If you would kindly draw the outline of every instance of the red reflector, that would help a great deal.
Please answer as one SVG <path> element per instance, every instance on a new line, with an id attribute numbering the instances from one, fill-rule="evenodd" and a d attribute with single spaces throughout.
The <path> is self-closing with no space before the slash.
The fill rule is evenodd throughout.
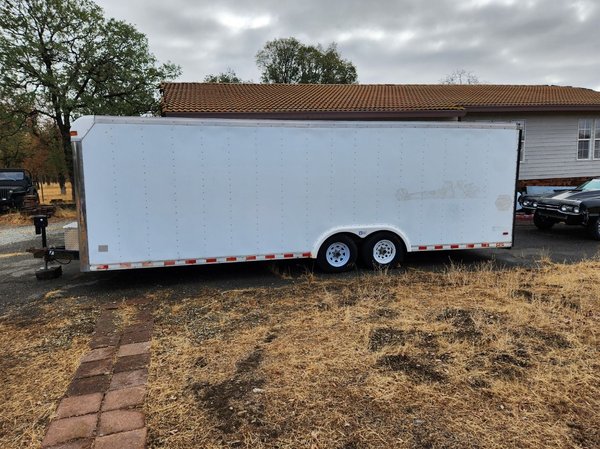
<path id="1" fill-rule="evenodd" d="M 175 265 L 175 261 L 164 261 L 164 266 L 171 266 Z"/>
<path id="2" fill-rule="evenodd" d="M 228 257 L 227 256 L 226 261 L 231 262 L 233 262 L 237 260 L 237 258 L 235 257 Z"/>
<path id="3" fill-rule="evenodd" d="M 275 255 L 273 254 L 268 254 L 270 255 L 265 255 L 265 259 L 275 259 Z"/>
<path id="4" fill-rule="evenodd" d="M 246 256 L 246 259 L 247 261 L 256 260 L 256 256 Z"/>
<path id="5" fill-rule="evenodd" d="M 301 256 L 306 257 L 311 257 L 311 253 L 309 252 L 305 252 L 301 254 L 303 255 Z"/>
<path id="6" fill-rule="evenodd" d="M 454 249 L 458 249 L 459 247 L 459 245 L 455 244 L 449 246 L 451 247 L 449 248 Z"/>
<path id="7" fill-rule="evenodd" d="M 473 244 L 467 244 L 467 246 L 466 244 L 467 248 L 473 248 L 476 246 Z"/>
<path id="8" fill-rule="evenodd" d="M 481 247 L 484 248 L 488 248 L 489 246 L 489 244 L 487 243 L 481 243 Z"/>
<path id="9" fill-rule="evenodd" d="M 421 250 L 427 250 L 427 246 L 419 246 L 418 249 Z"/>
<path id="10" fill-rule="evenodd" d="M 110 267 L 107 265 L 100 265 L 96 267 L 98 268 L 96 269 L 101 270 L 106 270 Z"/>
<path id="11" fill-rule="evenodd" d="M 185 264 L 196 264 L 197 260 L 195 259 L 189 259 L 185 261 Z"/>
<path id="12" fill-rule="evenodd" d="M 436 245 L 433 247 L 437 250 L 443 249 L 443 245 Z"/>
<path id="13" fill-rule="evenodd" d="M 504 247 L 504 244 L 502 243 L 498 243 L 497 242 L 496 247 Z"/>
<path id="14" fill-rule="evenodd" d="M 152 267 L 153 265 L 153 263 L 151 262 L 143 262 L 142 265 L 144 267 Z"/>
<path id="15" fill-rule="evenodd" d="M 70 131 L 70 136 L 74 137 L 78 135 L 77 131 Z"/>
<path id="16" fill-rule="evenodd" d="M 206 262 L 209 263 L 216 263 L 217 261 L 217 259 L 215 258 L 210 258 L 206 259 Z"/>
<path id="17" fill-rule="evenodd" d="M 284 256 L 284 258 L 292 258 L 293 256 L 293 254 L 291 253 L 285 253 Z"/>

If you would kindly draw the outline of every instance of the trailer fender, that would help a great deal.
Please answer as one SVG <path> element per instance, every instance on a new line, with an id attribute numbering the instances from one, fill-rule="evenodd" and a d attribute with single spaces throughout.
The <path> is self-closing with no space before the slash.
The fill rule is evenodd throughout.
<path id="1" fill-rule="evenodd" d="M 370 225 L 366 226 L 338 227 L 330 229 L 326 232 L 320 235 L 314 246 L 313 246 L 311 254 L 316 257 L 322 244 L 329 238 L 334 235 L 342 233 L 346 233 L 354 235 L 361 239 L 362 239 L 376 232 L 385 231 L 391 232 L 397 235 L 403 242 L 407 250 L 410 251 L 411 246 L 410 241 L 404 232 L 397 227 L 386 225 Z"/>

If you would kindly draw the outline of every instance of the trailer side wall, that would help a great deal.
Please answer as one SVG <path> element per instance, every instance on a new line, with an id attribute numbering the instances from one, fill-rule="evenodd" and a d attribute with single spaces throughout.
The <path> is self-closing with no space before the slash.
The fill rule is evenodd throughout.
<path id="1" fill-rule="evenodd" d="M 201 260 L 274 254 L 315 255 L 321 242 L 335 232 L 348 231 L 363 237 L 378 229 L 390 229 L 401 235 L 409 251 L 443 245 L 463 245 L 486 242 L 511 246 L 518 136 L 515 125 L 440 123 L 312 122 L 145 119 L 97 118 L 79 130 L 85 197 L 89 267 L 163 261 Z"/>

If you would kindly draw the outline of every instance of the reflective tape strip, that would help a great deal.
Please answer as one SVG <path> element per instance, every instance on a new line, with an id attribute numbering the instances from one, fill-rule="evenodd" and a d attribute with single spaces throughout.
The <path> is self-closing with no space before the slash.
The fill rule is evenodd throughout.
<path id="1" fill-rule="evenodd" d="M 245 261 L 275 260 L 280 259 L 307 258 L 311 258 L 311 252 L 302 252 L 300 253 L 287 253 L 259 255 L 233 256 L 193 259 L 170 260 L 160 261 L 126 262 L 111 264 L 99 264 L 90 266 L 90 271 L 120 270 L 125 269 L 146 268 L 172 266 L 197 265 L 220 263 L 227 263 Z"/>
<path id="2" fill-rule="evenodd" d="M 484 242 L 482 243 L 451 244 L 442 245 L 438 244 L 434 245 L 423 245 L 413 246 L 410 248 L 414 251 L 432 251 L 443 250 L 466 249 L 489 248 L 497 247 L 495 248 L 501 248 L 510 247 L 512 243 L 506 242 L 496 242 L 492 243 Z"/>

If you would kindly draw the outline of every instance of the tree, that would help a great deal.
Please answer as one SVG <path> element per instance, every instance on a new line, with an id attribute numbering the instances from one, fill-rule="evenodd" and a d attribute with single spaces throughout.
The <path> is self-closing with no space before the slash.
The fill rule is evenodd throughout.
<path id="1" fill-rule="evenodd" d="M 464 84 L 468 85 L 472 85 L 481 84 L 479 77 L 472 72 L 463 69 L 458 69 L 449 74 L 444 78 L 440 80 L 440 84 L 455 84 L 462 85 Z"/>
<path id="2" fill-rule="evenodd" d="M 239 78 L 233 69 L 227 68 L 225 72 L 221 72 L 218 74 L 212 74 L 206 75 L 203 81 L 206 83 L 246 83 L 240 78 Z"/>
<path id="3" fill-rule="evenodd" d="M 150 53 L 146 37 L 131 25 L 121 21 L 104 18 L 102 9 L 89 0 L 0 0 L 0 98 L 16 98 L 15 104 L 33 104 L 34 111 L 18 108 L 11 113 L 25 115 L 38 114 L 46 116 L 53 120 L 59 130 L 69 176 L 72 181 L 73 173 L 70 134 L 70 126 L 73 119 L 84 114 L 134 115 L 157 112 L 159 105 L 158 89 L 160 81 L 177 78 L 181 68 L 170 63 L 159 65 L 156 58 Z"/>
<path id="4" fill-rule="evenodd" d="M 316 46 L 306 45 L 291 37 L 268 41 L 263 48 L 256 54 L 256 64 L 262 72 L 261 77 L 262 82 L 269 83 L 298 84 L 302 83 L 323 84 L 352 84 L 357 82 L 356 68 L 351 61 L 343 59 L 338 51 L 336 43 L 331 43 L 325 50 L 320 44 Z"/>

